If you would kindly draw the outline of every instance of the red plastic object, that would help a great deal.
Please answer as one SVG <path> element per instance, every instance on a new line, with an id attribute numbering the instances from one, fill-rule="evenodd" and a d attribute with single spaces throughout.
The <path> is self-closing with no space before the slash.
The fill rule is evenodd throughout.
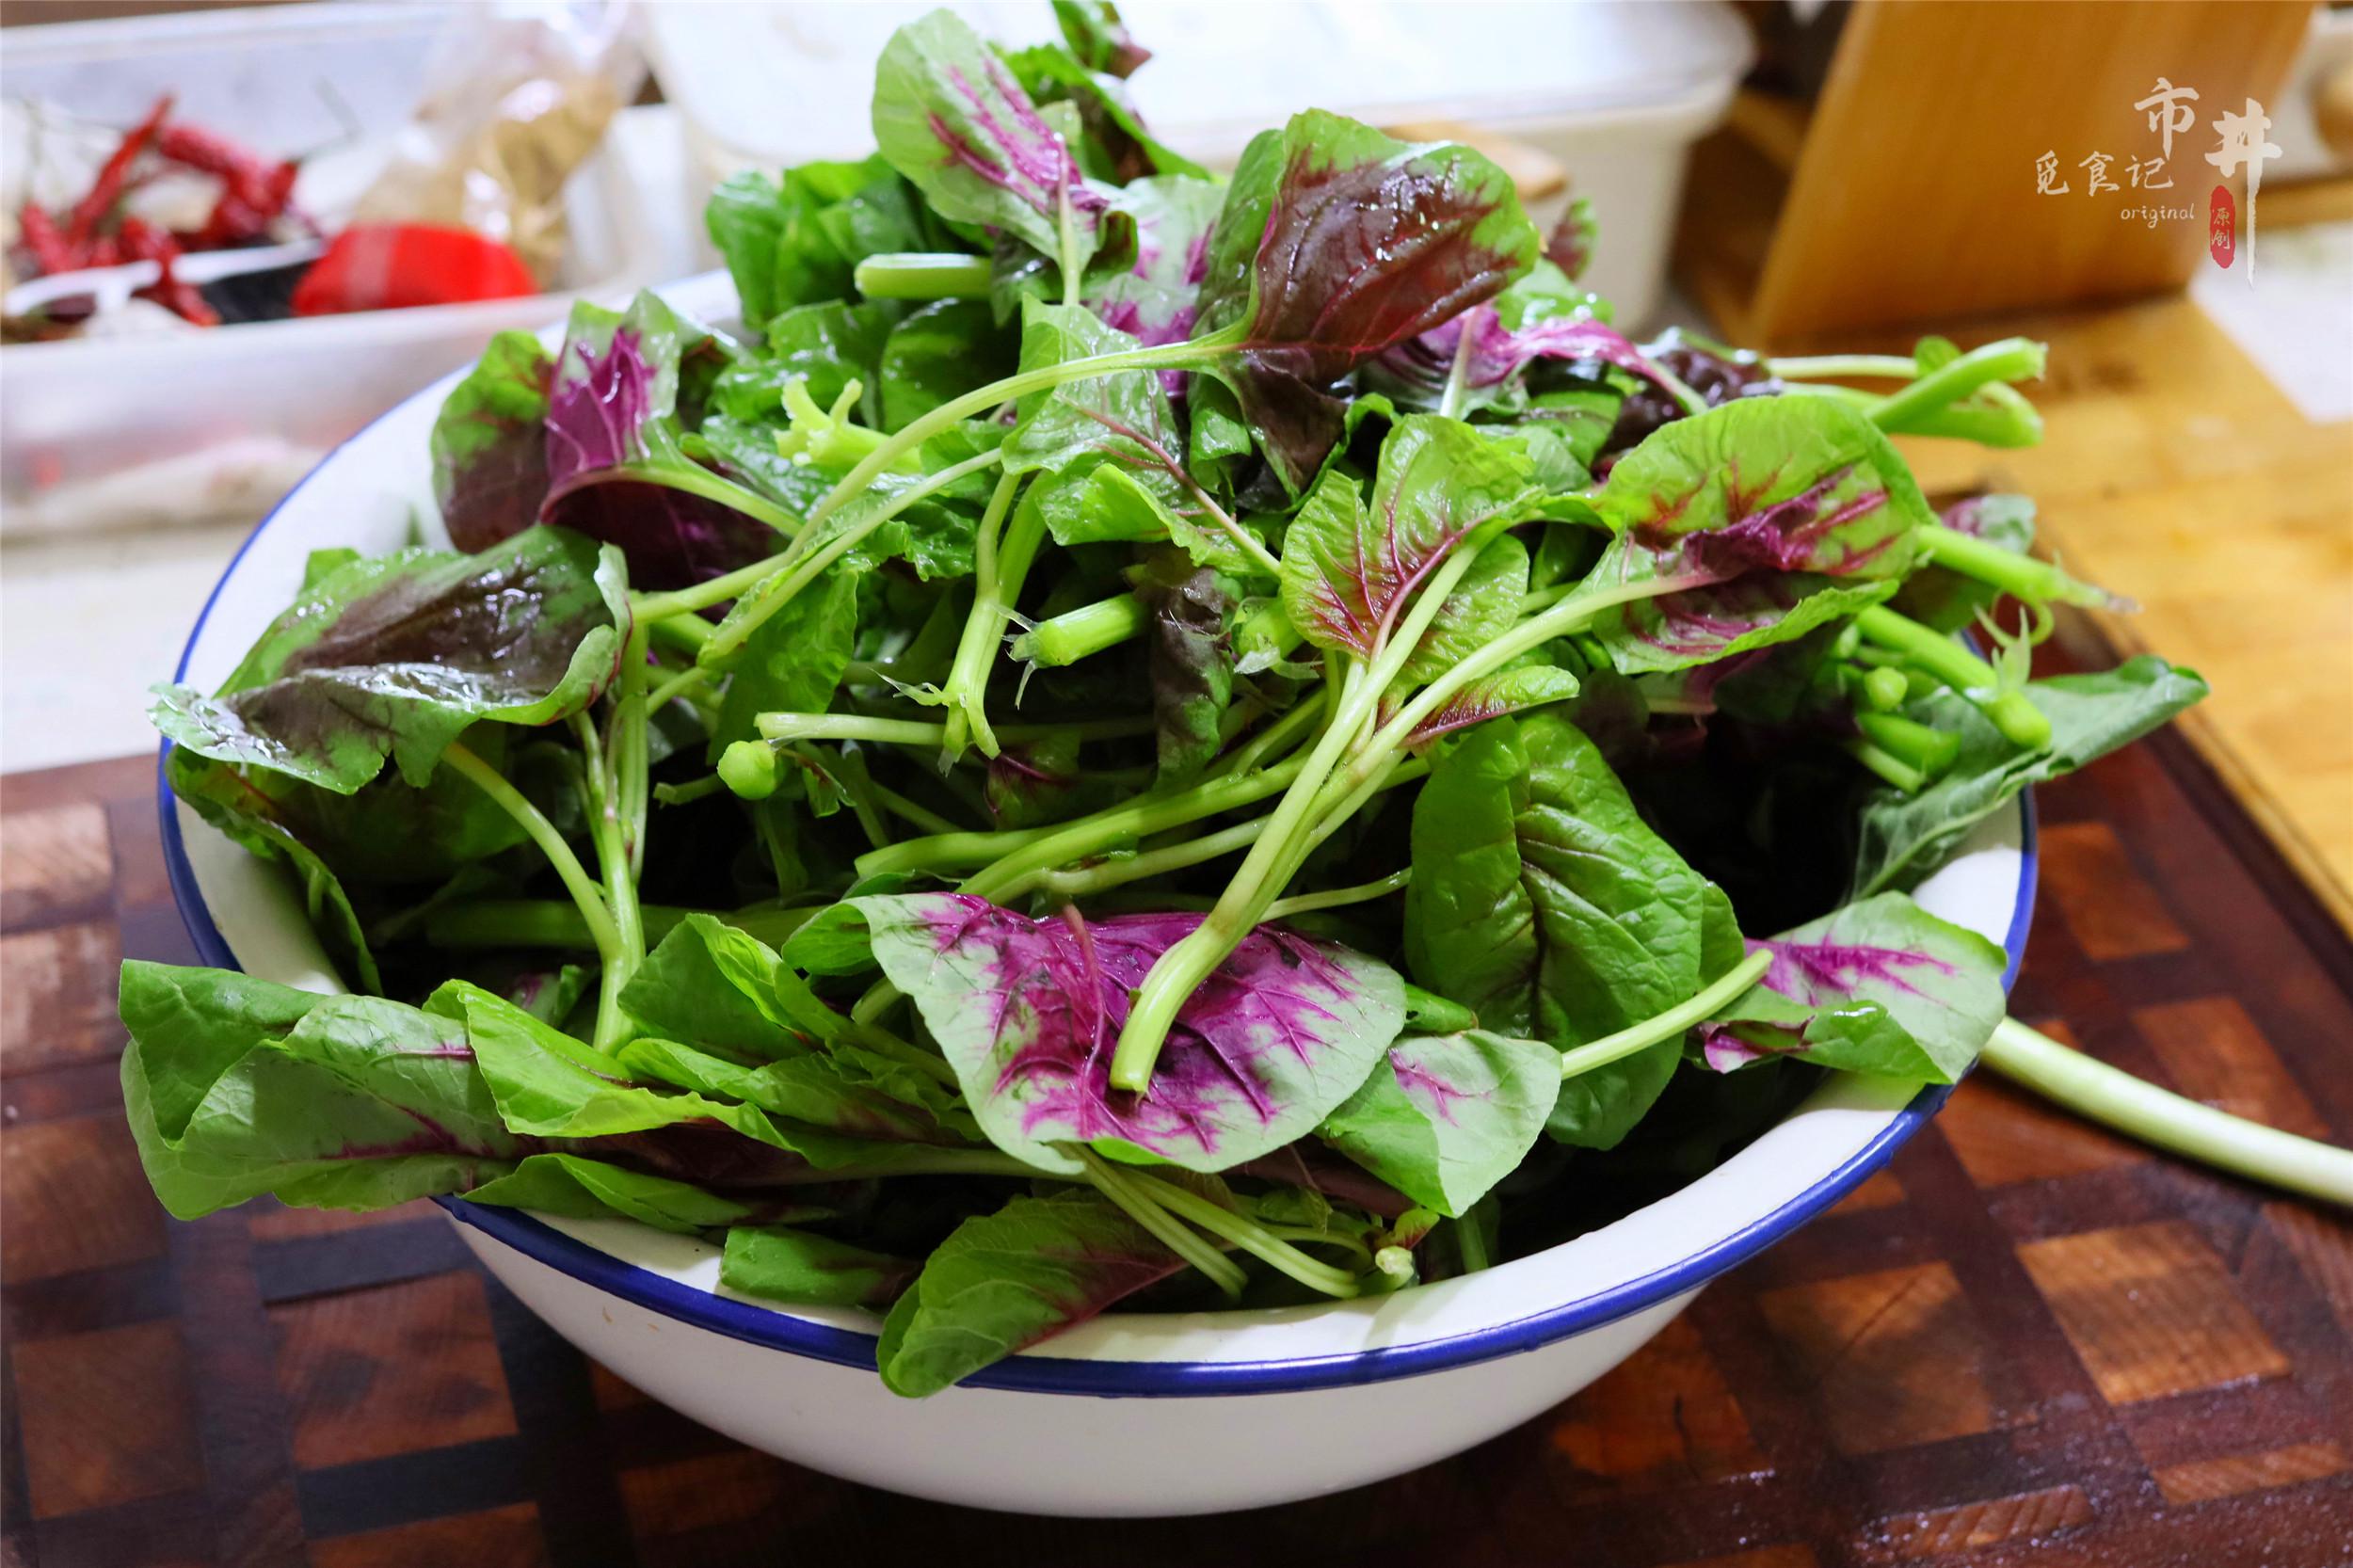
<path id="1" fill-rule="evenodd" d="M 293 310 L 298 317 L 531 296 L 539 289 L 521 259 L 509 248 L 466 229 L 415 224 L 358 224 L 339 234 L 296 287 Z"/>

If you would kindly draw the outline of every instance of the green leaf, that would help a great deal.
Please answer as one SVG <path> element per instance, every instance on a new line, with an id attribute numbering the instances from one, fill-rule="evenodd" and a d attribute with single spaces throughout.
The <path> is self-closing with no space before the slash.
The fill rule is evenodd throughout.
<path id="1" fill-rule="evenodd" d="M 876 1353 L 885 1385 L 904 1397 L 927 1396 L 1097 1313 L 1106 1306 L 1176 1272 L 1185 1265 L 1121 1210 L 1091 1193 L 1073 1192 L 1053 1198 L 1016 1197 L 996 1213 L 968 1219 L 931 1254 L 915 1284 L 901 1296 L 886 1320 Z"/>
<path id="2" fill-rule="evenodd" d="M 800 1304 L 885 1307 L 901 1294 L 919 1271 L 917 1263 L 817 1234 L 782 1225 L 737 1226 L 728 1232 L 719 1278 L 724 1287 L 745 1294 Z"/>
<path id="3" fill-rule="evenodd" d="M 1972 1063 L 2008 1007 L 2001 983 L 2007 954 L 1983 936 L 1931 916 L 1902 893 L 1882 893 L 1847 906 L 1818 920 L 1753 945 L 1771 954 L 1771 964 L 1759 983 L 1697 1031 L 1707 1063 L 1722 1071 L 1769 1056 L 1794 1055 L 1823 1067 L 1950 1083 Z"/>
<path id="4" fill-rule="evenodd" d="M 756 717 L 763 712 L 822 712 L 827 711 L 853 656 L 857 625 L 857 575 L 836 565 L 825 571 L 756 628 L 735 658 L 711 733 L 709 759 L 713 761 L 728 744 L 757 737 Z"/>
<path id="5" fill-rule="evenodd" d="M 640 1039 L 628 1042 L 617 1054 L 621 1065 L 637 1077 L 743 1103 L 792 1121 L 855 1138 L 953 1145 L 967 1142 L 962 1131 L 945 1125 L 918 1104 L 902 1101 L 847 1074 L 827 1055 L 810 1052 L 749 1067 L 670 1040 Z"/>
<path id="6" fill-rule="evenodd" d="M 1401 671 L 1401 680 L 1417 686 L 1433 680 L 1491 641 L 1511 630 L 1520 618 L 1522 600 L 1528 589 L 1529 555 L 1518 537 L 1506 533 L 1482 545 L 1469 568 L 1447 598 Z"/>
<path id="7" fill-rule="evenodd" d="M 1184 467 L 1185 438 L 1167 392 L 1155 372 L 1134 371 L 1068 382 L 1020 400 L 1018 423 L 1005 445 L 1007 471 L 1055 476 L 1034 487 L 1036 504 L 1058 544 L 1174 539 L 1199 564 L 1243 570 L 1249 563 Z M 1025 370 L 1135 348 L 1135 340 L 1099 321 L 1085 309 L 1032 302 L 1025 307 L 1021 364 Z"/>
<path id="8" fill-rule="evenodd" d="M 792 379 L 805 380 L 809 396 L 821 407 L 831 408 L 853 379 L 862 383 L 861 415 L 868 424 L 879 426 L 884 406 L 882 365 L 887 344 L 905 312 L 892 302 L 826 300 L 787 309 L 767 322 L 762 345 L 740 356 L 718 373 L 712 389 L 712 406 L 734 419 L 776 426 L 785 421 L 784 389 Z"/>
<path id="9" fill-rule="evenodd" d="M 123 975 L 123 1015 L 132 1036 L 120 1069 L 126 1109 L 146 1175 L 167 1209 L 186 1220 L 269 1192 L 293 1205 L 376 1209 L 424 1195 L 459 1192 L 505 1171 L 521 1151 L 504 1128 L 457 1024 L 380 999 L 347 996 L 308 998 L 236 975 L 129 964 Z"/>
<path id="10" fill-rule="evenodd" d="M 1481 724 L 1441 753 L 1415 807 L 1411 841 L 1416 873 L 1406 900 L 1406 949 L 1411 968 L 1421 983 L 1470 1006 L 1487 1028 L 1568 1048 L 1634 1024 L 1682 1002 L 1741 959 L 1740 943 L 1728 901 L 1645 824 L 1591 739 L 1556 714 Z M 1611 1147 L 1639 1121 L 1673 1073 L 1680 1044 L 1671 1041 L 1568 1081 L 1552 1112 L 1553 1136 L 1582 1146 Z"/>
<path id="11" fill-rule="evenodd" d="M 779 180 L 756 171 L 737 174 L 717 186 L 705 209 L 706 226 L 733 280 L 746 323 L 764 324 L 791 306 L 855 296 L 854 265 L 870 254 L 936 248 L 935 236 L 905 187 L 885 161 L 878 156 L 856 162 L 812 162 L 786 170 Z"/>
<path id="12" fill-rule="evenodd" d="M 331 956 L 368 991 L 380 991 L 383 984 L 361 920 L 336 872 L 283 819 L 280 799 L 257 787 L 239 769 L 174 745 L 166 763 L 166 776 L 173 795 L 192 807 L 210 825 L 258 856 L 284 863 L 301 894 L 307 916 Z"/>
<path id="13" fill-rule="evenodd" d="M 1561 1084 L 1560 1055 L 1550 1045 L 1479 1031 L 1442 1036 L 1413 1036 L 1401 1040 L 1357 1092 L 1318 1128 L 1318 1136 L 1417 1203 L 1452 1218 L 1463 1214 L 1523 1160 L 1541 1133 Z"/>
<path id="14" fill-rule="evenodd" d="M 636 968 L 619 999 L 642 1035 L 687 1041 L 747 1063 L 763 1063 L 805 1053 L 810 1047 L 805 1032 L 781 1002 L 778 992 L 786 969 L 775 952 L 750 935 L 698 912 L 680 922 Z"/>
<path id="15" fill-rule="evenodd" d="M 646 1130 L 707 1118 L 771 1146 L 799 1152 L 762 1112 L 744 1105 L 647 1087 L 620 1076 L 615 1061 L 479 987 L 453 980 L 440 988 L 429 1006 L 459 1017 L 502 1120 L 508 1131 L 542 1137 L 590 1138 Z"/>
<path id="16" fill-rule="evenodd" d="M 150 718 L 170 740 L 202 756 L 283 774 L 348 794 L 378 775 L 388 755 L 409 784 L 426 783 L 443 748 L 477 720 L 538 727 L 588 708 L 614 675 L 628 604 L 619 552 L 567 532 L 536 527 L 476 556 L 412 549 L 345 567 L 305 594 L 269 627 L 214 699 L 183 686 L 158 685 Z"/>
<path id="17" fill-rule="evenodd" d="M 1000 328 L 985 301 L 951 299 L 935 302 L 910 314 L 891 328 L 878 358 L 880 414 L 869 418 L 879 428 L 894 432 L 944 403 L 1012 374 L 1017 359 L 1008 332 Z"/>
<path id="18" fill-rule="evenodd" d="M 567 1153 L 540 1153 L 526 1157 L 515 1169 L 462 1194 L 470 1201 L 577 1218 L 622 1217 L 672 1233 L 692 1234 L 772 1216 L 776 1208 L 728 1197 L 682 1181 L 633 1171 L 608 1162 Z M 810 1208 L 806 1216 L 815 1217 L 824 1211 Z"/>
<path id="19" fill-rule="evenodd" d="M 2053 743 L 2041 752 L 2021 752 L 1960 695 L 1942 690 L 1907 708 L 1908 716 L 1962 738 L 1959 759 L 1944 775 L 1916 795 L 1878 790 L 1864 804 L 1852 888 L 1857 897 L 1887 888 L 1914 887 L 1946 859 L 1975 825 L 2032 785 L 2062 776 L 2154 729 L 2205 696 L 2209 687 L 2196 672 L 2171 666 L 2154 655 L 2142 655 L 2110 670 L 2030 682 L 2025 695 L 2052 722 Z"/>

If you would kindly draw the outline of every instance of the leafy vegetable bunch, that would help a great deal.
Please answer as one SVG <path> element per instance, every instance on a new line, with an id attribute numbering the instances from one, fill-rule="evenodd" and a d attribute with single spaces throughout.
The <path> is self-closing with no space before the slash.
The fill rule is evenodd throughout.
<path id="1" fill-rule="evenodd" d="M 1222 181 L 1154 140 L 1121 87 L 1143 57 L 1107 9 L 1062 7 L 1066 43 L 999 51 L 943 11 L 903 28 L 878 63 L 872 158 L 730 181 L 708 213 L 744 305 L 742 334 L 686 320 L 650 294 L 621 312 L 578 306 L 560 351 L 505 335 L 447 400 L 431 452 L 451 549 L 314 555 L 304 589 L 216 694 L 158 688 L 173 791 L 227 835 L 290 868 L 358 995 L 314 996 L 228 972 L 126 966 L 124 1094 L 152 1184 L 177 1215 L 250 1198 L 362 1208 L 436 1193 L 724 1238 L 726 1285 L 775 1300 L 887 1307 L 878 1363 L 892 1389 L 926 1394 L 1106 1307 L 1344 1298 L 1475 1271 L 1600 1223 L 1706 1169 L 1833 1068 L 1950 1082 L 2002 1021 L 2002 952 L 1905 894 L 2003 802 L 2163 722 L 2204 688 L 2153 657 L 2098 675 L 2030 681 L 2024 653 L 2052 605 L 2105 600 L 2026 552 L 2029 509 L 1995 497 L 1935 516 L 1886 438 L 1897 430 L 2019 444 L 2040 426 L 2012 384 L 2042 367 L 2029 342 L 1890 360 L 1768 361 L 1689 339 L 1637 347 L 1545 248 L 1499 169 L 1465 147 L 1412 145 L 1316 110 L 1259 136 Z M 2001 594 L 2027 611 L 1989 664 L 1951 638 Z"/>

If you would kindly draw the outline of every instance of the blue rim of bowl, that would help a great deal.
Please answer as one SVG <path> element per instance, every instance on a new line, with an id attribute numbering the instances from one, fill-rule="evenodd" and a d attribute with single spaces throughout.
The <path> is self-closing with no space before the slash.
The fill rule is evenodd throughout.
<path id="1" fill-rule="evenodd" d="M 1018 1392 L 1115 1398 L 1188 1397 L 1285 1393 L 1361 1384 L 1428 1374 L 1533 1350 L 1631 1315 L 1697 1288 L 1795 1231 L 1877 1172 L 1944 1105 L 1951 1085 L 1925 1086 L 1872 1140 L 1833 1171 L 1771 1212 L 1673 1264 L 1600 1292 L 1477 1331 L 1400 1347 L 1283 1360 L 1248 1362 L 1142 1362 L 1014 1355 L 965 1379 L 960 1386 Z M 874 1335 L 811 1321 L 680 1284 L 580 1242 L 526 1212 L 440 1196 L 436 1200 L 455 1220 L 584 1285 L 669 1318 L 735 1339 L 832 1364 L 872 1370 L 876 1365 Z M 159 749 L 156 794 L 168 879 L 187 931 L 204 964 L 228 970 L 240 968 L 210 915 L 187 857 L 167 771 L 171 743 Z M 2031 792 L 2021 796 L 2020 877 L 2005 947 L 2004 991 L 2016 982 L 2034 914 L 2038 870 L 2037 818 Z M 405 402 L 341 443 L 285 495 L 239 547 L 200 612 L 173 679 L 182 681 L 217 600 L 251 549 L 295 498 L 348 446 Z M 442 395 L 446 386 L 439 381 L 415 396 Z"/>

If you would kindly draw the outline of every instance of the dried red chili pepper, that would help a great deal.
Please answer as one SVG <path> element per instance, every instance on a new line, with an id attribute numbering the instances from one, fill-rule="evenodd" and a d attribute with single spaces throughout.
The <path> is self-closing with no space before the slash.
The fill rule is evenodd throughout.
<path id="1" fill-rule="evenodd" d="M 65 238 L 77 249 L 91 239 L 100 221 L 112 212 L 121 197 L 132 164 L 162 129 L 174 99 L 168 94 L 159 99 L 145 120 L 126 134 L 103 165 L 90 188 L 72 208 L 66 226 Z"/>
<path id="2" fill-rule="evenodd" d="M 203 226 L 187 236 L 193 248 L 207 248 L 243 243 L 263 236 L 287 207 L 298 170 L 295 161 L 267 159 L 201 127 L 180 123 L 164 126 L 156 146 L 161 155 L 195 171 L 213 175 L 222 182 L 222 191 Z"/>
<path id="3" fill-rule="evenodd" d="M 197 287 L 175 278 L 172 264 L 183 252 L 175 237 L 136 217 L 125 217 L 118 233 L 123 261 L 152 260 L 158 263 L 162 273 L 156 283 L 137 292 L 139 296 L 151 298 L 198 326 L 217 326 L 219 318 Z"/>
<path id="4" fill-rule="evenodd" d="M 19 214 L 20 238 L 40 274 L 45 276 L 74 269 L 83 264 L 50 215 L 37 205 L 27 201 Z"/>

